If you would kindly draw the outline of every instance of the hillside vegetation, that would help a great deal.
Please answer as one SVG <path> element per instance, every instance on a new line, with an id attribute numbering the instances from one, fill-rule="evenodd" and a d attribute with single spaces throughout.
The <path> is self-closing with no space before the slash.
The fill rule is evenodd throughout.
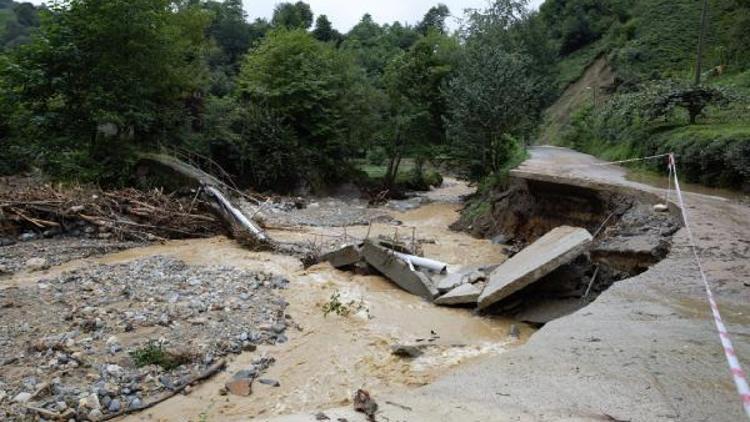
<path id="1" fill-rule="evenodd" d="M 11 0 L 0 0 L 0 50 L 11 48 L 29 41 L 32 29 L 39 26 L 39 19 L 36 7 L 30 3 L 18 3 Z"/>
<path id="2" fill-rule="evenodd" d="M 693 84 L 702 2 L 687 0 L 548 0 L 541 8 L 538 18 L 545 22 L 559 53 L 557 81 L 560 98 L 549 110 L 539 136 L 541 142 L 562 144 L 612 160 L 629 158 L 675 151 L 687 180 L 713 186 L 750 190 L 750 101 L 750 49 L 750 0 L 709 0 L 701 87 Z M 614 79 L 584 77 L 589 66 L 600 67 L 604 64 L 614 75 Z M 660 162 L 647 167 L 661 171 Z"/>

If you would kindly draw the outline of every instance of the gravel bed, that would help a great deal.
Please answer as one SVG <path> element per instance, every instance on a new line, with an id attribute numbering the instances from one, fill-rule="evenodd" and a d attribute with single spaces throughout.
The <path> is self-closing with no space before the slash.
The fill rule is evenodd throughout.
<path id="1" fill-rule="evenodd" d="M 257 344 L 275 344 L 287 341 L 286 328 L 297 326 L 285 312 L 287 304 L 276 292 L 289 284 L 283 277 L 225 267 L 190 266 L 173 258 L 157 256 L 118 265 L 99 265 L 65 273 L 55 278 L 40 280 L 36 286 L 0 289 L 0 420 L 23 420 L 39 416 L 59 415 L 65 419 L 98 420 L 128 409 L 139 409 L 155 397 L 183 386 L 189 378 L 203 372 L 224 356 L 254 350 Z M 273 357 L 261 356 L 249 370 L 260 372 L 273 362 Z M 162 360 L 143 359 L 144 355 L 166 357 L 168 364 L 153 364 Z"/>
<path id="2" fill-rule="evenodd" d="M 57 238 L 22 241 L 11 240 L 6 238 L 0 242 L 0 276 L 13 274 L 25 269 L 32 271 L 44 269 L 77 259 L 106 254 L 145 245 L 144 243 L 129 241 L 120 241 L 109 239 L 102 239 L 79 237 L 55 237 Z"/>

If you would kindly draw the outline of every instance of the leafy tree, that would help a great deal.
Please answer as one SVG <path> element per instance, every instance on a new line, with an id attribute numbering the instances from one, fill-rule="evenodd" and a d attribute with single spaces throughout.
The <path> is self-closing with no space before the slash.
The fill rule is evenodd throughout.
<path id="1" fill-rule="evenodd" d="M 58 160 L 65 155 L 65 151 L 76 151 L 75 156 L 84 157 L 101 166 L 111 163 L 110 168 L 121 168 L 121 162 L 127 158 L 124 154 L 132 145 L 153 146 L 160 141 L 167 141 L 191 123 L 195 112 L 196 93 L 205 79 L 205 72 L 200 53 L 208 16 L 198 8 L 166 0 L 68 0 L 55 3 L 48 12 L 44 12 L 40 31 L 30 44 L 22 46 L 11 54 L 9 65 L 4 67 L 0 79 L 8 96 L 16 105 L 13 115 L 13 136 L 20 140 L 27 139 L 38 140 L 41 153 L 36 159 Z"/>
<path id="2" fill-rule="evenodd" d="M 523 21 L 525 3 L 511 0 L 496 0 L 486 11 L 470 11 L 469 27 L 464 29 L 465 45 L 453 78 L 444 92 L 448 102 L 447 132 L 455 159 L 472 179 L 478 180 L 488 175 L 500 173 L 517 152 L 518 146 L 517 139 L 527 133 L 536 122 L 543 105 L 545 86 L 543 75 L 535 68 L 533 58 L 514 47 L 514 31 L 518 24 Z"/>
<path id="3" fill-rule="evenodd" d="M 309 4 L 299 1 L 293 4 L 286 2 L 277 4 L 274 10 L 272 21 L 273 26 L 278 28 L 295 29 L 309 29 L 313 22 L 313 14 Z"/>
<path id="4" fill-rule="evenodd" d="M 333 27 L 331 23 L 328 19 L 326 15 L 321 15 L 317 17 L 315 25 L 313 32 L 314 37 L 320 41 L 325 42 L 335 42 L 337 43 L 341 41 L 342 35 L 337 31 Z"/>
<path id="5" fill-rule="evenodd" d="M 208 29 L 208 33 L 216 42 L 220 47 L 226 56 L 226 62 L 233 64 L 237 63 L 240 57 L 246 53 L 254 39 L 250 24 L 246 20 L 246 15 L 241 0 L 226 0 L 222 2 L 214 1 L 207 1 L 204 7 L 211 11 L 214 16 L 212 21 Z"/>
<path id="6" fill-rule="evenodd" d="M 430 30 L 435 30 L 441 33 L 445 33 L 446 31 L 445 21 L 450 15 L 450 9 L 444 4 L 441 3 L 436 6 L 431 7 L 425 15 L 420 23 L 417 25 L 416 30 L 423 35 L 427 35 Z"/>
<path id="7" fill-rule="evenodd" d="M 453 69 L 458 45 L 455 40 L 449 38 L 435 30 L 431 30 L 426 37 L 422 37 L 406 52 L 393 59 L 385 69 L 384 84 L 390 103 L 385 126 L 384 145 L 390 159 L 385 179 L 386 185 L 393 186 L 401 161 L 406 153 L 411 152 L 420 164 L 430 151 L 430 147 L 439 144 L 445 139 L 443 121 L 446 110 L 444 98 L 441 94 L 441 89 Z"/>
<path id="8" fill-rule="evenodd" d="M 302 30 L 276 30 L 271 33 L 247 56 L 238 79 L 238 92 L 241 104 L 257 105 L 264 108 L 290 128 L 299 147 L 297 151 L 299 164 L 283 163 L 284 171 L 311 182 L 335 180 L 342 176 L 342 166 L 346 167 L 353 150 L 349 134 L 354 125 L 347 121 L 344 116 L 354 114 L 347 111 L 351 105 L 349 95 L 357 75 L 352 62 L 333 47 L 315 40 L 312 35 Z M 261 136 L 256 142 L 265 142 Z"/>

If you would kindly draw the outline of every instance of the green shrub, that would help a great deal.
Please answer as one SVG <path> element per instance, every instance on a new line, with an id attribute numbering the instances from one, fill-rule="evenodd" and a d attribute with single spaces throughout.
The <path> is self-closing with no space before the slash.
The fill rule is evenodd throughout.
<path id="1" fill-rule="evenodd" d="M 168 371 L 190 362 L 190 358 L 184 355 L 177 355 L 164 350 L 162 344 L 152 341 L 145 346 L 130 352 L 130 355 L 137 367 L 142 367 L 150 365 L 157 365 Z"/>

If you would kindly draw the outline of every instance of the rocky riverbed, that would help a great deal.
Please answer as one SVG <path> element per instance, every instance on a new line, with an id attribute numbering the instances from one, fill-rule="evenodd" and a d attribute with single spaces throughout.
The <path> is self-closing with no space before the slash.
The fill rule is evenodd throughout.
<path id="1" fill-rule="evenodd" d="M 57 417 L 98 420 L 125 410 L 143 408 L 155 397 L 180 387 L 227 355 L 255 349 L 258 344 L 274 344 L 287 342 L 286 329 L 297 325 L 284 313 L 288 303 L 276 292 L 287 287 L 288 280 L 281 276 L 220 266 L 192 266 L 171 257 L 155 256 L 116 265 L 95 265 L 64 273 L 54 278 L 40 280 L 34 285 L 8 288 L 0 291 L 0 306 L 4 315 L 0 327 L 0 351 L 2 371 L 0 378 L 0 416 L 21 419 L 37 415 L 46 419 Z M 269 365 L 270 358 L 260 356 L 251 370 L 263 369 Z"/>

